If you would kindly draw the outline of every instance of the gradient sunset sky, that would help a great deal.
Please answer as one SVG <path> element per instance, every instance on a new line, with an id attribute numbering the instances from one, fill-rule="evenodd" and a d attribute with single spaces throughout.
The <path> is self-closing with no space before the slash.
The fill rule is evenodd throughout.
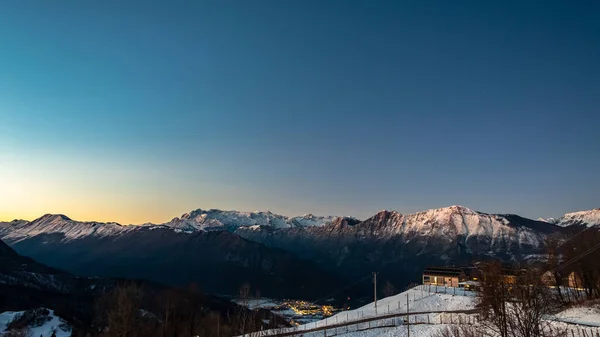
<path id="1" fill-rule="evenodd" d="M 309 213 L 367 217 L 382 209 L 394 209 L 404 213 L 456 204 L 487 212 L 549 217 L 600 206 L 600 1 L 353 1 L 349 0 L 221 1 L 127 1 L 32 0 L 3 2 L 0 11 L 0 220 L 33 219 L 47 213 L 62 213 L 78 220 L 117 221 L 123 223 L 163 222 L 195 208 L 266 210 L 289 215 Z"/>

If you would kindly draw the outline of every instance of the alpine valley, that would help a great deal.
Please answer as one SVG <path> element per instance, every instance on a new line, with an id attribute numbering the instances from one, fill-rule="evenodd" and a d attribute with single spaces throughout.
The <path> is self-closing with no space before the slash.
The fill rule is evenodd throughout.
<path id="1" fill-rule="evenodd" d="M 63 215 L 48 214 L 32 221 L 18 220 L 0 223 L 0 238 L 18 253 L 54 268 L 64 270 L 74 275 L 144 279 L 173 286 L 183 286 L 196 282 L 206 293 L 234 295 L 243 283 L 248 283 L 267 297 L 314 299 L 329 296 L 344 285 L 352 284 L 377 270 L 381 279 L 400 289 L 419 281 L 421 271 L 428 265 L 459 265 L 490 258 L 499 258 L 505 261 L 520 261 L 540 258 L 544 251 L 544 241 L 551 236 L 567 236 L 587 227 L 600 226 L 600 209 L 566 214 L 559 219 L 534 220 L 511 214 L 490 214 L 474 211 L 462 206 L 451 206 L 405 215 L 392 211 L 382 211 L 363 221 L 351 217 L 315 216 L 288 217 L 267 212 L 245 212 L 198 209 L 162 224 L 122 225 L 115 223 L 80 222 Z M 356 286 L 343 293 L 361 293 L 361 287 L 372 287 L 367 283 Z"/>

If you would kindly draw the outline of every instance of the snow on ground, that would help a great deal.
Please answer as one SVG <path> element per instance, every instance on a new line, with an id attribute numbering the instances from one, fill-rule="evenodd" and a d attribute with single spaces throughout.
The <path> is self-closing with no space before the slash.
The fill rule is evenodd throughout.
<path id="1" fill-rule="evenodd" d="M 272 309 L 277 307 L 281 305 L 280 304 L 273 300 L 266 298 L 261 298 L 257 299 L 249 299 L 245 300 L 237 299 L 233 301 L 235 303 L 242 306 L 249 308 L 250 310 L 259 309 Z"/>
<path id="2" fill-rule="evenodd" d="M 430 314 L 410 315 L 410 334 L 414 337 L 432 337 L 437 335 L 446 327 L 456 324 L 471 324 L 478 325 L 475 314 L 455 313 L 458 311 L 474 309 L 476 302 L 476 294 L 462 289 L 440 287 L 418 286 L 402 293 L 379 300 L 375 309 L 374 302 L 353 310 L 343 311 L 325 319 L 288 329 L 263 331 L 258 335 L 267 336 L 286 331 L 301 331 L 355 321 L 367 318 L 407 312 L 407 298 L 410 313 L 427 312 Z M 595 336 L 600 333 L 600 307 L 581 306 L 568 309 L 554 316 L 550 317 L 543 323 L 544 329 L 550 329 L 580 336 Z M 406 316 L 383 319 L 378 319 L 368 322 L 327 329 L 327 336 L 365 337 L 385 336 L 407 336 Z M 323 336 L 324 332 L 320 330 L 315 332 L 304 332 L 303 336 L 310 337 Z"/>
<path id="3" fill-rule="evenodd" d="M 600 225 L 600 208 L 590 210 L 575 212 L 565 214 L 565 215 L 557 220 L 557 225 L 564 227 L 571 226 L 569 225 L 585 224 L 589 227 L 596 226 Z"/>
<path id="4" fill-rule="evenodd" d="M 340 312 L 325 319 L 301 325 L 288 329 L 284 331 L 300 331 L 334 325 L 349 321 L 354 321 L 366 318 L 398 313 L 405 313 L 407 309 L 407 300 L 409 312 L 430 312 L 471 310 L 475 303 L 475 293 L 459 289 L 440 287 L 418 286 L 403 292 L 377 301 L 377 308 L 371 303 L 357 309 Z M 433 323 L 442 320 L 446 321 L 450 318 L 441 314 L 430 314 L 428 315 L 416 315 L 411 318 L 411 322 L 425 323 L 429 320 Z M 374 330 L 366 330 L 362 332 L 357 332 L 361 337 L 363 332 L 371 334 L 367 336 L 379 336 L 394 328 L 383 328 Z M 371 324 L 361 324 L 365 327 L 354 326 L 354 330 L 374 326 L 383 326 L 389 319 L 381 321 L 377 320 Z M 261 331 L 260 336 L 267 336 L 281 331 Z M 396 336 L 393 331 L 390 336 Z M 418 329 L 425 329 L 420 325 Z M 436 326 L 430 326 L 433 330 Z M 378 331 L 374 335 L 372 331 Z"/>
<path id="5" fill-rule="evenodd" d="M 356 337 L 401 337 L 408 336 L 408 332 L 406 326 L 399 327 L 395 327 L 372 329 L 368 330 L 351 332 L 337 335 L 335 336 Z M 447 325 L 416 325 L 410 327 L 410 336 L 415 337 L 431 337 L 442 331 Z"/>
<path id="6" fill-rule="evenodd" d="M 30 336 L 39 337 L 37 336 L 46 337 L 50 337 L 55 330 L 56 332 L 56 337 L 71 337 L 71 328 L 66 325 L 62 319 L 55 315 L 53 310 L 49 310 L 49 314 L 50 320 L 46 322 L 40 326 L 36 327 L 30 327 Z M 16 315 L 24 313 L 23 311 L 15 312 L 10 312 L 6 312 L 0 313 L 0 336 L 3 336 L 6 328 L 9 323 L 14 319 Z"/>
<path id="7" fill-rule="evenodd" d="M 317 216 L 309 214 L 303 216 L 291 217 L 275 214 L 271 212 L 261 212 L 259 211 L 251 212 L 227 211 L 215 209 L 206 210 L 198 209 L 188 213 L 184 214 L 179 218 L 175 218 L 169 222 L 164 224 L 172 228 L 201 230 L 212 229 L 221 229 L 258 226 L 267 226 L 275 228 L 305 227 L 314 226 L 322 226 L 334 220 L 337 217 L 331 216 Z"/>
<path id="8" fill-rule="evenodd" d="M 567 323 L 577 324 L 589 326 L 596 326 L 600 327 L 600 307 L 582 307 L 580 306 L 567 309 L 554 316 L 553 319 L 554 320 Z"/>
<path id="9" fill-rule="evenodd" d="M 454 311 L 461 310 L 468 310 L 473 308 L 475 304 L 475 293 L 456 288 L 456 296 L 454 288 L 418 286 L 407 291 L 377 301 L 377 307 L 376 309 L 373 302 L 357 309 L 347 311 L 343 311 L 326 319 L 298 327 L 300 329 L 308 329 L 371 317 L 397 313 L 405 313 L 407 310 L 407 299 L 410 312 Z"/>
<path id="10" fill-rule="evenodd" d="M 323 307 L 310 302 L 293 300 L 280 301 L 267 298 L 260 298 L 258 299 L 234 299 L 233 302 L 237 304 L 248 308 L 252 310 L 259 309 L 265 309 L 285 318 L 294 324 L 304 324 L 317 321 L 322 320 L 325 314 Z"/>

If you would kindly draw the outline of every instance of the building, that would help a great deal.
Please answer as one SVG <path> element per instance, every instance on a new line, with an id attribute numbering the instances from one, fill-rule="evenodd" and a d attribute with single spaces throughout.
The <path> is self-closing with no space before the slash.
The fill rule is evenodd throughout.
<path id="1" fill-rule="evenodd" d="M 459 287 L 459 284 L 462 282 L 468 281 L 467 273 L 465 272 L 464 268 L 454 267 L 429 267 L 424 270 L 422 277 L 424 285 L 449 286 L 447 287 Z"/>
<path id="2" fill-rule="evenodd" d="M 583 280 L 581 274 L 577 271 L 567 269 L 563 269 L 559 275 L 561 279 L 560 280 L 560 286 L 565 286 L 571 288 L 581 288 L 583 284 Z M 557 286 L 555 277 L 553 271 L 548 271 L 542 275 L 542 282 L 548 286 L 553 287 Z"/>
<path id="3" fill-rule="evenodd" d="M 477 290 L 481 273 L 476 267 L 429 267 L 424 270 L 422 277 L 423 284 L 426 285 L 443 286 L 448 287 L 463 288 L 467 290 Z"/>
<path id="4" fill-rule="evenodd" d="M 573 271 L 568 275 L 567 279 L 568 287 L 579 289 L 577 288 L 582 288 L 584 283 L 583 280 L 582 276 L 579 272 L 575 271 Z"/>

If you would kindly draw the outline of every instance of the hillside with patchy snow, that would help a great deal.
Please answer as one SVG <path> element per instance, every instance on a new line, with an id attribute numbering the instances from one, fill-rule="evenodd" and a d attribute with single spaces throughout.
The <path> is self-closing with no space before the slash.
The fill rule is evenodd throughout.
<path id="1" fill-rule="evenodd" d="M 266 226 L 255 228 L 240 227 L 234 232 L 247 239 L 272 247 L 292 252 L 301 258 L 317 262 L 323 268 L 334 269 L 339 273 L 351 279 L 359 277 L 373 270 L 381 271 L 392 282 L 403 285 L 418 281 L 418 275 L 427 265 L 469 264 L 475 259 L 493 257 L 509 260 L 525 259 L 543 251 L 543 244 L 547 236 L 564 231 L 562 227 L 513 215 L 496 215 L 477 212 L 458 205 L 444 208 L 404 215 L 394 211 L 382 211 L 365 221 L 343 218 L 321 227 L 287 228 L 279 229 Z"/>
<path id="2" fill-rule="evenodd" d="M 53 310 L 48 310 L 48 314 L 38 318 L 39 322 L 28 326 L 28 336 L 37 337 L 51 337 L 54 333 L 56 337 L 67 337 L 71 336 L 71 328 L 64 320 L 57 316 L 55 314 Z M 0 336 L 3 336 L 5 332 L 8 333 L 6 330 L 10 322 L 20 315 L 24 314 L 24 311 L 12 312 L 6 312 L 0 313 Z"/>

